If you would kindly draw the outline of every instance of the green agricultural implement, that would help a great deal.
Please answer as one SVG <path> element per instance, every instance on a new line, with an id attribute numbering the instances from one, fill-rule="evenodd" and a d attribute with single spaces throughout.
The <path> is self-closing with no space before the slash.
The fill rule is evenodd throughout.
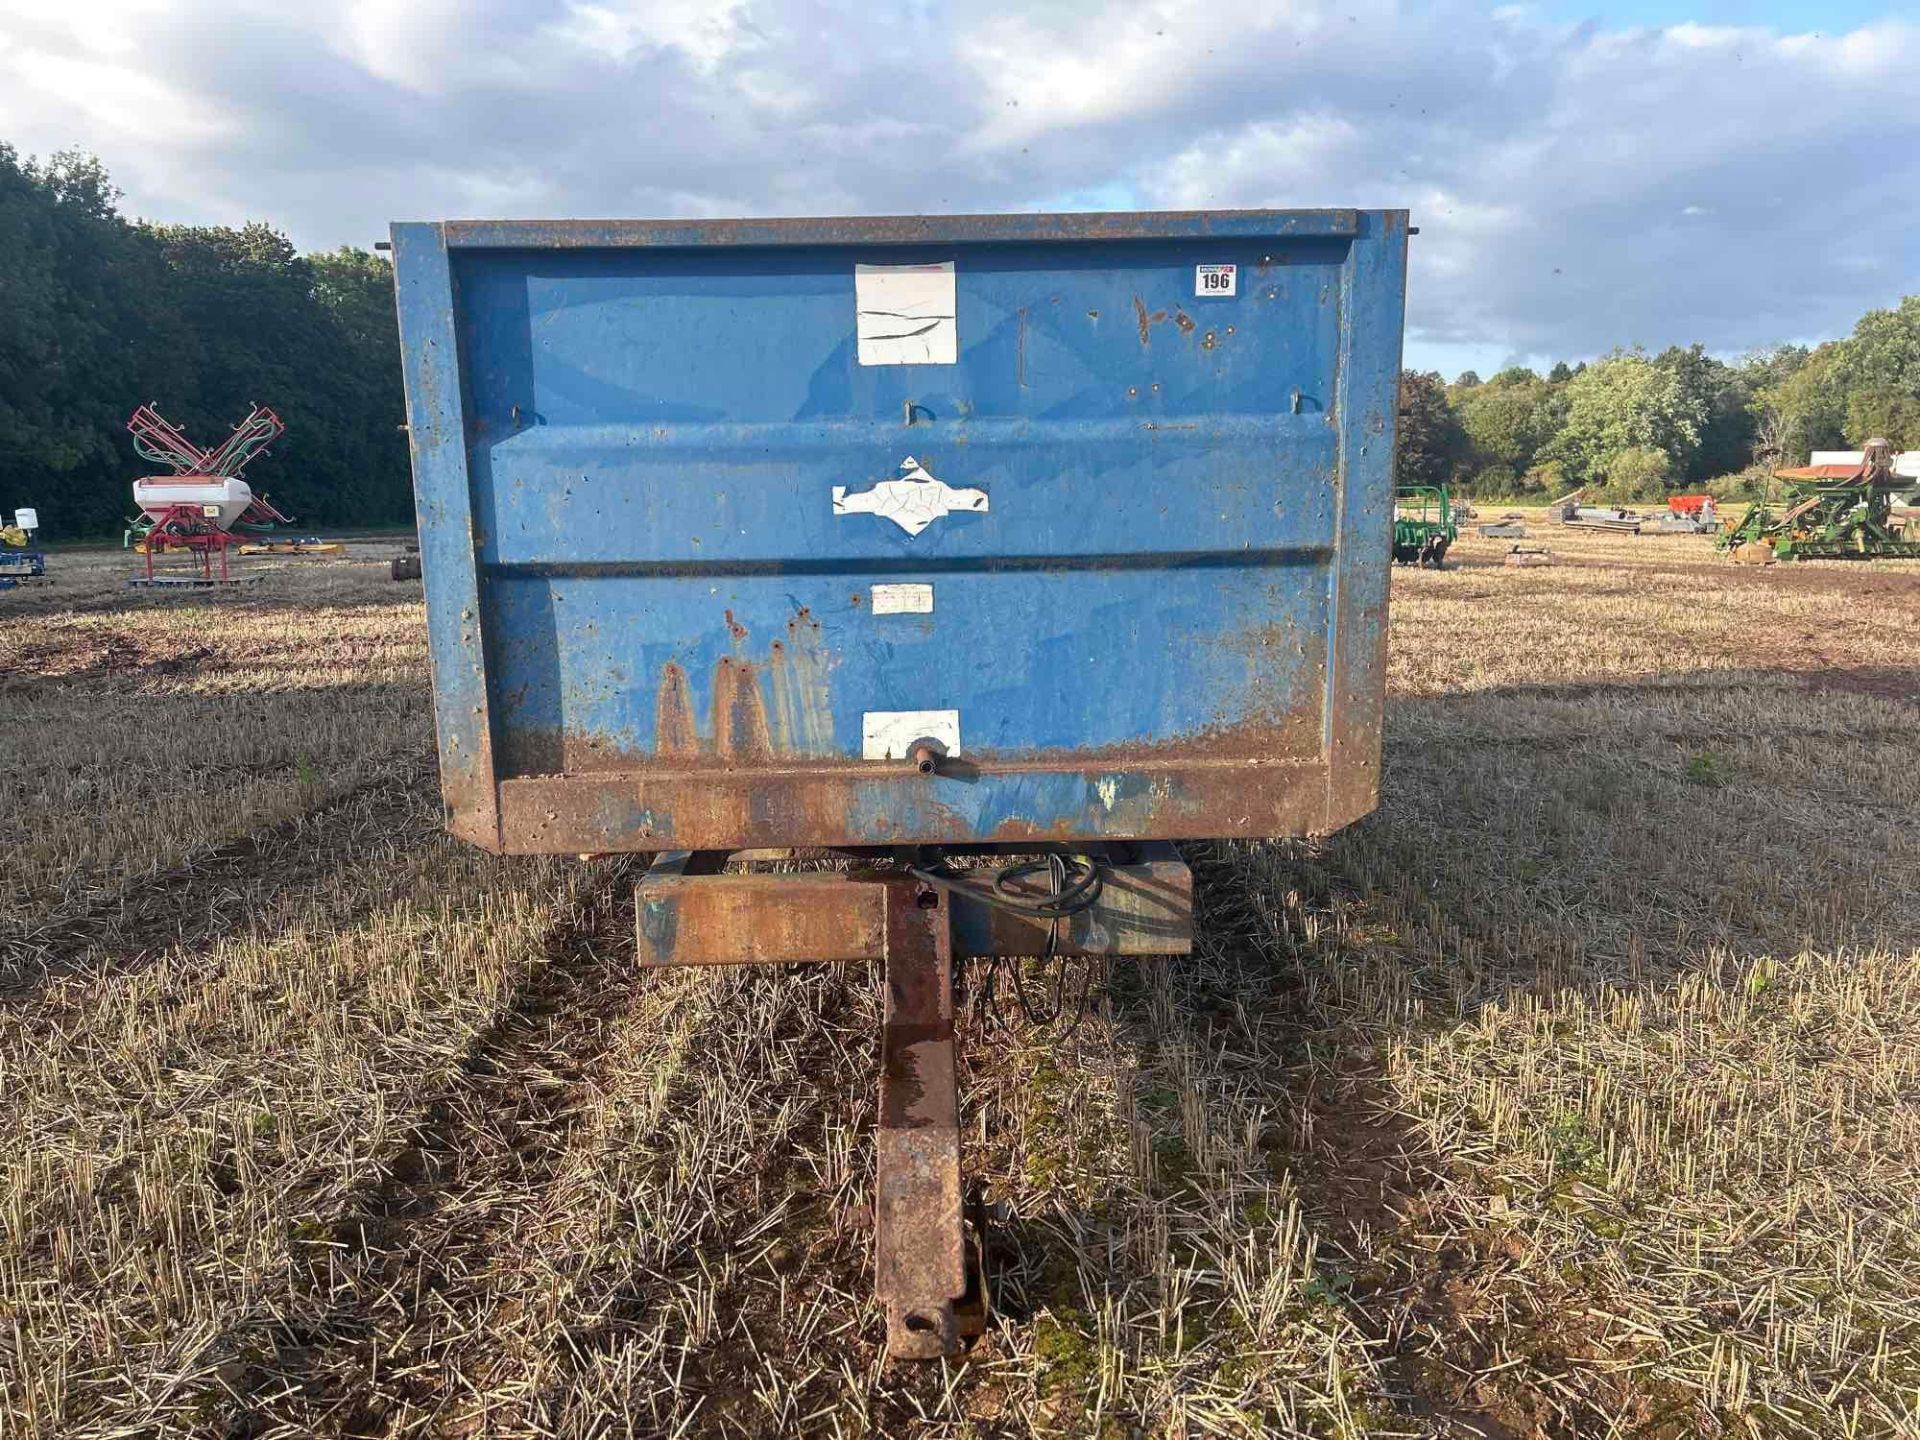
<path id="1" fill-rule="evenodd" d="M 1396 488 L 1392 536 L 1392 558 L 1396 563 L 1440 567 L 1448 548 L 1457 537 L 1457 525 L 1447 489 L 1443 486 L 1405 485 Z"/>
<path id="2" fill-rule="evenodd" d="M 1739 557 L 1744 546 L 1766 546 L 1775 560 L 1820 559 L 1920 558 L 1920 542 L 1893 513 L 1897 494 L 1911 482 L 1893 473 L 1890 442 L 1877 438 L 1867 443 L 1861 465 L 1849 475 L 1837 466 L 1814 466 L 1777 472 L 1791 489 L 1791 499 L 1778 514 L 1767 504 L 1754 504 L 1740 521 L 1717 537 L 1716 546 Z"/>

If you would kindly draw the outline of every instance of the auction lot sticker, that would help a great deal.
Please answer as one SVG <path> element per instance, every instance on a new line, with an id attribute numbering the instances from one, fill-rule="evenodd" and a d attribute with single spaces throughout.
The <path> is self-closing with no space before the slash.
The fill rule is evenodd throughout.
<path id="1" fill-rule="evenodd" d="M 1237 295 L 1237 266 L 1233 264 L 1198 264 L 1196 268 L 1195 293 L 1199 297 L 1231 297 Z"/>

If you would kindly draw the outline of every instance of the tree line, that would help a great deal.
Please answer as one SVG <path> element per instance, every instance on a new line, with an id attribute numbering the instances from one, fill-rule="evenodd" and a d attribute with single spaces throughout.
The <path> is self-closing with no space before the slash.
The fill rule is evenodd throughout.
<path id="1" fill-rule="evenodd" d="M 272 406 L 287 423 L 287 433 L 244 476 L 301 526 L 410 524 L 413 513 L 390 268 L 384 257 L 353 248 L 301 256 L 286 238 L 262 223 L 235 228 L 158 225 L 124 219 L 108 175 L 95 158 L 71 151 L 38 163 L 0 142 L 0 517 L 26 505 L 37 510 L 46 538 L 117 535 L 132 511 L 130 482 L 152 468 L 136 458 L 124 425 L 135 406 L 149 401 L 204 449 L 221 442 L 254 401 Z"/>
<path id="2" fill-rule="evenodd" d="M 1449 385 L 1438 373 L 1403 372 L 1396 476 L 1402 484 L 1449 484 L 1477 496 L 1554 496 L 1584 486 L 1590 496 L 1622 502 L 1657 500 L 1678 489 L 1714 483 L 1715 490 L 1759 498 L 1777 466 L 1804 464 L 1812 450 L 1858 448 L 1869 438 L 1883 435 L 1898 449 L 1920 448 L 1920 296 L 1907 296 L 1897 307 L 1864 314 L 1848 338 L 1815 346 L 1780 345 L 1729 363 L 1708 354 L 1699 344 L 1660 351 L 1618 350 L 1589 364 L 1557 364 L 1544 376 L 1519 366 L 1482 380 L 1469 370 Z"/>

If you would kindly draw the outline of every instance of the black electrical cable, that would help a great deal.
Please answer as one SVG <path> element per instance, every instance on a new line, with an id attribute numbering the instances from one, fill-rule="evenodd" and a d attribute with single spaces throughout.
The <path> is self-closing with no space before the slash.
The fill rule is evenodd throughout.
<path id="1" fill-rule="evenodd" d="M 945 867 L 909 867 L 909 873 L 931 885 L 1013 913 L 1048 922 L 1047 947 L 1041 959 L 1043 967 L 1063 958 L 1058 954 L 1059 921 L 1093 908 L 1103 891 L 1105 878 L 1103 866 L 1089 855 L 1051 853 L 1042 858 L 994 871 L 989 885 L 980 885 Z M 1010 959 L 1016 999 L 1025 1022 L 1034 1027 L 1052 1025 L 1066 1010 L 1066 977 L 1064 964 L 1055 964 L 1051 1010 L 1043 1016 L 1035 1009 L 1027 992 L 1019 960 Z M 998 957 L 990 961 L 980 1003 L 989 1019 L 999 1024 L 994 999 L 999 962 Z M 1082 986 L 1075 1017 L 1065 1036 L 1072 1036 L 1084 1019 L 1094 986 L 1091 971 Z M 1051 887 L 1048 894 L 1017 893 L 1013 887 L 1045 872 Z"/>
<path id="2" fill-rule="evenodd" d="M 940 867 L 909 867 L 909 873 L 929 884 L 1029 918 L 1053 920 L 1068 918 L 1093 907 L 1104 889 L 1104 871 L 1099 862 L 1083 854 L 1050 854 L 1039 859 L 992 872 L 990 886 L 971 882 L 964 873 Z M 1020 894 L 1011 888 L 1015 881 L 1025 880 L 1046 871 L 1052 882 L 1051 894 Z"/>

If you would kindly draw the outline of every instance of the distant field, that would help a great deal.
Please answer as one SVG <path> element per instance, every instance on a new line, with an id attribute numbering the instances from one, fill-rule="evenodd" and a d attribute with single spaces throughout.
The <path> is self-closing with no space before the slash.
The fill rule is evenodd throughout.
<path id="1" fill-rule="evenodd" d="M 256 561 L 263 584 L 216 600 L 132 598 L 121 551 L 59 552 L 56 587 L 0 597 L 0 1436 L 1474 1436 L 1920 1436 L 1920 562 L 1732 567 L 1701 537 L 1574 535 L 1535 522 L 1553 567 L 1503 568 L 1508 543 L 1464 537 L 1448 571 L 1396 571 L 1385 794 L 1375 817 L 1324 842 L 1193 846 L 1205 930 L 1193 957 L 1125 966 L 1070 1036 L 970 1007 L 964 1032 L 967 1165 L 994 1203 L 993 1326 L 963 1365 L 884 1370 L 867 1290 L 877 995 L 864 969 L 636 972 L 631 886 L 644 861 L 496 861 L 441 835 L 418 586 L 390 583 L 380 543 L 346 560 Z"/>

